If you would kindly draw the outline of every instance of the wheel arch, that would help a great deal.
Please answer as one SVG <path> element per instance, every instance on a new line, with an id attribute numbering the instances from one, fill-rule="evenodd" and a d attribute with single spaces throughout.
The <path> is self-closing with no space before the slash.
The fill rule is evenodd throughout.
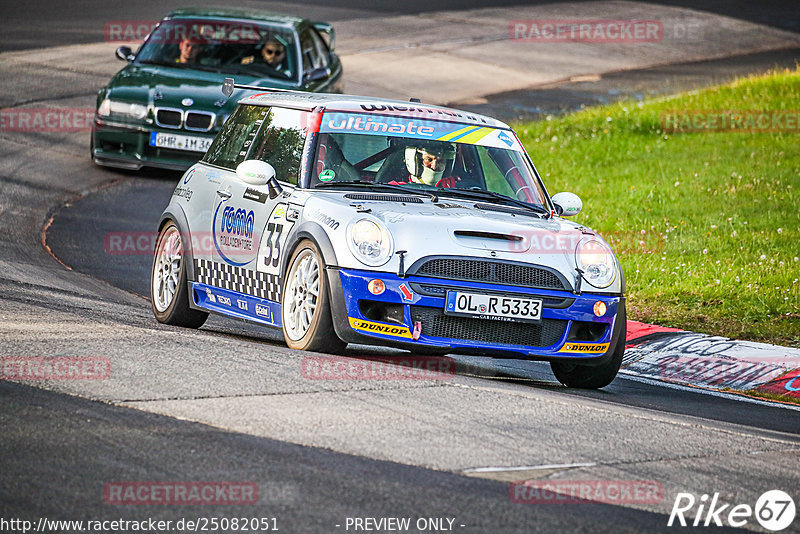
<path id="1" fill-rule="evenodd" d="M 169 220 L 173 221 L 176 225 L 181 235 L 184 248 L 185 263 L 187 271 L 187 282 L 195 281 L 195 277 L 193 255 L 191 234 L 190 229 L 186 215 L 182 207 L 176 203 L 170 203 L 161 215 L 158 226 L 157 232 L 160 233 Z"/>
<path id="2" fill-rule="evenodd" d="M 305 221 L 293 229 L 287 240 L 285 248 L 285 253 L 281 261 L 280 278 L 283 284 L 290 259 L 301 241 L 308 239 L 315 243 L 323 257 L 322 259 L 326 267 L 334 266 L 338 266 L 336 255 L 332 244 L 330 238 L 323 228 L 317 223 L 312 221 Z"/>

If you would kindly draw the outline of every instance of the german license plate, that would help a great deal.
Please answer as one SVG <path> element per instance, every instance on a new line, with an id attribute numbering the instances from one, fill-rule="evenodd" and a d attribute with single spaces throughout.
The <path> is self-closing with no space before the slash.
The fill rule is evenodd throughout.
<path id="1" fill-rule="evenodd" d="M 537 322 L 541 320 L 542 306 L 542 300 L 498 295 L 492 295 L 455 291 L 447 291 L 445 314 L 465 316 L 475 318 L 506 321 L 520 321 Z"/>
<path id="2" fill-rule="evenodd" d="M 154 147 L 197 152 L 206 152 L 214 139 L 202 137 L 165 133 L 161 132 L 151 132 L 149 145 Z"/>

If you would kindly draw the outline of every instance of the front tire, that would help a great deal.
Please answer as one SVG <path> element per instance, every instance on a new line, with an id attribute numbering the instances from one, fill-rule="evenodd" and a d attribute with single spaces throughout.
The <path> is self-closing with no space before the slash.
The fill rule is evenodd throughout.
<path id="1" fill-rule="evenodd" d="M 198 328 L 203 325 L 209 314 L 189 307 L 189 292 L 186 273 L 185 258 L 181 234 L 175 223 L 170 220 L 160 231 L 155 250 L 153 265 L 151 273 L 151 302 L 154 315 L 159 322 L 171 325 L 192 328 Z"/>
<path id="2" fill-rule="evenodd" d="M 626 312 L 624 306 L 620 306 L 615 326 L 618 330 L 616 340 L 616 344 L 609 360 L 603 364 L 596 366 L 581 365 L 562 361 L 554 361 L 550 363 L 552 372 L 559 381 L 567 387 L 587 389 L 598 389 L 609 385 L 617 375 L 621 365 L 626 342 Z"/>
<path id="3" fill-rule="evenodd" d="M 294 251 L 287 271 L 281 299 L 282 321 L 284 337 L 287 345 L 292 349 L 334 353 L 341 351 L 347 345 L 337 337 L 333 325 L 328 284 L 321 253 L 315 244 L 309 240 L 302 240 Z"/>

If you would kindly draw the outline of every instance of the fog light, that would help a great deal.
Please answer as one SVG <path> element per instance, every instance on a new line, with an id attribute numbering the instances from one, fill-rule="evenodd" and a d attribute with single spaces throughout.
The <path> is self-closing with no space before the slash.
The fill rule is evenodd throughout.
<path id="1" fill-rule="evenodd" d="M 383 281 L 378 279 L 372 279 L 368 284 L 368 289 L 371 293 L 375 295 L 379 295 L 383 293 L 385 289 L 385 285 Z"/>
<path id="2" fill-rule="evenodd" d="M 597 317 L 601 317 L 606 313 L 607 309 L 606 305 L 602 301 L 598 301 L 594 304 L 593 308 L 593 312 Z"/>

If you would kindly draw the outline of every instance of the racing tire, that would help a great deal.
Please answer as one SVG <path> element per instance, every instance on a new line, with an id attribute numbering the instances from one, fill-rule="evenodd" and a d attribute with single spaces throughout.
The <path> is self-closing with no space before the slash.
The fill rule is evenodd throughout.
<path id="1" fill-rule="evenodd" d="M 282 327 L 286 344 L 293 349 L 337 354 L 342 352 L 346 344 L 338 338 L 334 329 L 330 301 L 330 294 L 322 255 L 313 241 L 304 238 L 295 249 L 287 268 L 281 299 Z"/>
<path id="2" fill-rule="evenodd" d="M 161 323 L 189 328 L 198 328 L 204 324 L 209 314 L 205 312 L 193 309 L 189 306 L 189 290 L 187 281 L 185 259 L 181 233 L 173 221 L 168 221 L 161 230 L 156 243 L 150 284 L 152 309 L 155 317 Z"/>
<path id="3" fill-rule="evenodd" d="M 621 366 L 626 340 L 626 310 L 622 306 L 617 318 L 617 324 L 620 325 L 614 348 L 608 361 L 598 366 L 581 365 L 562 361 L 554 361 L 550 363 L 553 374 L 565 386 L 573 388 L 592 389 L 598 389 L 609 385 L 615 378 Z"/>

